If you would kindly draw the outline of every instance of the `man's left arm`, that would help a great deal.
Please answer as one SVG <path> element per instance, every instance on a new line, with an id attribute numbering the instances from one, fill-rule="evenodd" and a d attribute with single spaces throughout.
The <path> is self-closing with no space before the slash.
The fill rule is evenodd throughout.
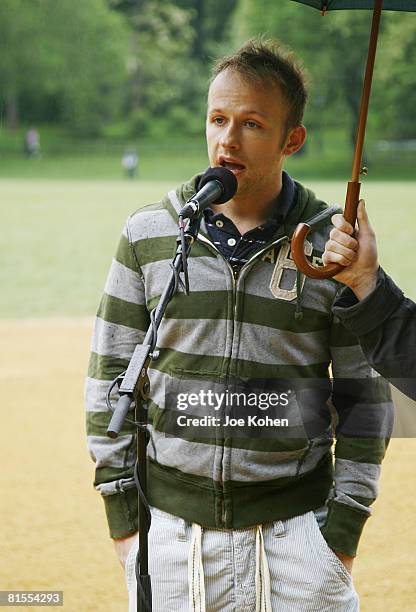
<path id="1" fill-rule="evenodd" d="M 387 446 L 393 423 L 393 406 L 389 387 L 386 381 L 370 367 L 356 338 L 345 329 L 337 318 L 334 318 L 331 333 L 331 348 L 333 385 L 332 402 L 337 414 L 335 456 L 334 497 L 329 501 L 328 516 L 322 532 L 328 544 L 347 566 L 351 565 L 349 558 L 355 557 L 359 540 L 365 523 L 371 514 L 370 506 L 377 497 L 380 468 Z"/>

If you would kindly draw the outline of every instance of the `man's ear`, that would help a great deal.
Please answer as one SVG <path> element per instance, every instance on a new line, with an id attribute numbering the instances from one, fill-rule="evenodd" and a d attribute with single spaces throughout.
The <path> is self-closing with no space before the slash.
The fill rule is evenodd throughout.
<path id="1" fill-rule="evenodd" d="M 301 149 L 306 139 L 306 135 L 307 133 L 306 129 L 302 124 L 293 128 L 291 128 L 287 136 L 283 151 L 284 156 L 290 156 L 292 155 Z"/>

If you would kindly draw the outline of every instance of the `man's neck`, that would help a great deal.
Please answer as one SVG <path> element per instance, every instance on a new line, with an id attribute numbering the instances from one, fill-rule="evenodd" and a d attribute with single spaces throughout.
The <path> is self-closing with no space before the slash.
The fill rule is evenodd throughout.
<path id="1" fill-rule="evenodd" d="M 224 208 L 222 205 L 213 205 L 212 208 L 216 214 L 221 212 L 232 221 L 242 235 L 254 228 L 264 223 L 271 215 L 282 189 L 282 180 L 280 179 L 278 186 L 268 194 L 263 194 L 258 196 L 240 197 L 235 197 L 228 202 Z"/>

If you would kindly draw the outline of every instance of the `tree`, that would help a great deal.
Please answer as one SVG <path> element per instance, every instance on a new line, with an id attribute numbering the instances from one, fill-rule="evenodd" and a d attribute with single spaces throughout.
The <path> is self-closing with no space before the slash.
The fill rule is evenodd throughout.
<path id="1" fill-rule="evenodd" d="M 39 15 L 35 4 L 22 0 L 4 0 L 0 4 L 0 80 L 1 84 L 0 97 L 5 109 L 6 126 L 12 129 L 16 128 L 19 120 L 19 97 L 23 89 L 35 88 L 39 82 L 46 65 L 46 58 L 40 43 L 39 29 L 40 25 Z"/>
<path id="2" fill-rule="evenodd" d="M 157 0 L 148 0 L 142 4 L 140 8 L 129 15 L 129 22 L 132 28 L 130 40 L 130 83 L 129 110 L 134 132 L 138 134 L 156 136 L 167 133 L 180 134 L 201 131 L 201 103 L 205 82 L 204 76 L 196 59 L 191 57 L 191 52 L 195 34 L 191 24 L 191 13 L 177 6 Z"/>
<path id="3" fill-rule="evenodd" d="M 55 57 L 51 80 L 48 84 L 49 92 L 62 97 L 62 114 L 64 119 L 77 130 L 85 134 L 98 134 L 104 122 L 119 115 L 123 96 L 123 88 L 126 77 L 128 42 L 128 29 L 120 16 L 110 11 L 103 0 L 90 0 L 75 3 L 71 0 L 42 0 L 43 14 L 48 23 L 48 30 L 53 47 L 50 52 Z"/>
<path id="4" fill-rule="evenodd" d="M 213 55 L 223 48 L 224 42 L 228 39 L 228 35 L 230 20 L 238 4 L 238 0 L 177 0 L 176 4 L 191 12 L 191 25 L 195 32 L 192 53 L 192 57 L 196 58 L 207 68 Z"/>
<path id="5" fill-rule="evenodd" d="M 416 14 L 409 15 L 392 13 L 384 17 L 386 24 L 386 30 L 378 54 L 376 71 L 377 71 L 373 104 L 379 117 L 378 126 L 379 133 L 386 138 L 405 139 L 416 139 L 416 124 L 414 118 L 414 110 L 416 106 Z"/>
<path id="6" fill-rule="evenodd" d="M 120 88 L 125 77 L 125 60 L 127 52 L 127 29 L 120 16 L 110 11 L 103 0 L 86 0 L 80 3 L 69 0 L 3 0 L 0 4 L 0 77 L 3 85 L 1 97 L 5 106 L 9 127 L 16 123 L 19 104 L 22 105 L 22 98 L 30 101 L 41 100 L 44 105 L 51 100 L 55 101 L 57 118 L 65 121 L 73 128 L 83 133 L 96 133 L 100 131 L 102 122 L 116 115 L 119 110 L 121 99 Z"/>
<path id="7" fill-rule="evenodd" d="M 219 45 L 237 0 L 178 0 L 174 2 L 159 0 L 108 0 L 112 8 L 124 13 L 132 31 L 130 49 L 130 87 L 127 111 L 131 118 L 134 132 L 141 135 L 190 134 L 203 134 L 206 91 L 208 82 L 209 64 Z"/>
<path id="8" fill-rule="evenodd" d="M 371 25 L 372 11 L 339 11 L 327 15 L 325 27 L 327 34 L 328 53 L 331 59 L 331 73 L 335 75 L 338 93 L 343 99 L 350 115 L 349 128 L 349 135 L 351 146 L 355 145 L 365 68 Z"/>

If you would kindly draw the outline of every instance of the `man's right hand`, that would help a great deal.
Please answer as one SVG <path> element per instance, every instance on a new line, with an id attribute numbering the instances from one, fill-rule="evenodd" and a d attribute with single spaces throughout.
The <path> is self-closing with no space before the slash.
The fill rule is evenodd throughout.
<path id="1" fill-rule="evenodd" d="M 117 556 L 123 568 L 125 567 L 126 561 L 129 553 L 133 545 L 137 542 L 138 534 L 134 534 L 134 535 L 119 539 L 114 539 L 114 544 Z"/>
<path id="2" fill-rule="evenodd" d="M 357 211 L 357 226 L 354 233 L 352 226 L 347 222 L 341 214 L 333 215 L 332 220 L 334 227 L 330 233 L 330 238 L 326 244 L 322 260 L 324 264 L 333 263 L 341 264 L 346 267 L 334 278 L 352 289 L 358 299 L 362 300 L 375 288 L 377 280 L 378 262 L 376 239 L 374 231 L 370 224 L 365 208 L 364 200 L 360 200 Z"/>

